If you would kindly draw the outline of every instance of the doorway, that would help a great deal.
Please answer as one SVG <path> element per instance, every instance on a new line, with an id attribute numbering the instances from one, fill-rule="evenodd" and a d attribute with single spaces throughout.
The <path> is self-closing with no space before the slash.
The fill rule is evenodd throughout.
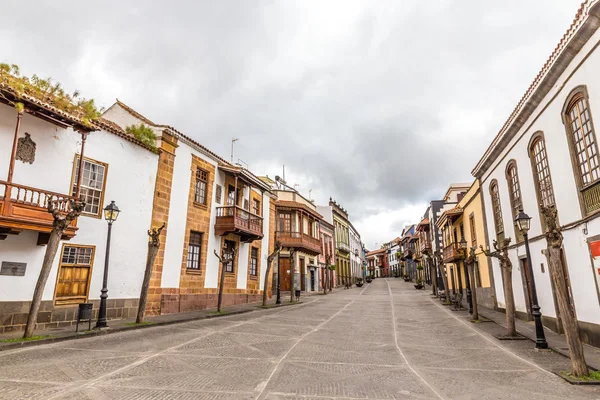
<path id="1" fill-rule="evenodd" d="M 301 291 L 306 291 L 306 277 L 305 264 L 305 260 L 304 258 L 300 258 L 299 262 L 300 272 L 301 281 L 300 283 Z"/>
<path id="2" fill-rule="evenodd" d="M 291 287 L 290 278 L 291 280 L 290 263 L 290 259 L 281 257 L 279 261 L 280 285 L 280 291 L 290 291 Z"/>
<path id="3" fill-rule="evenodd" d="M 310 271 L 310 285 L 311 291 L 315 292 L 315 281 L 316 277 L 315 276 L 315 272 L 314 268 L 311 268 Z"/>

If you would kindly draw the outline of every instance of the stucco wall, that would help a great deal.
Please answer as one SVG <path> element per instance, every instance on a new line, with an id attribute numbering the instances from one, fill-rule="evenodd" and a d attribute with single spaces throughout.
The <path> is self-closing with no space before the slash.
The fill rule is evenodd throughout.
<path id="1" fill-rule="evenodd" d="M 152 202 L 158 156 L 111 133 L 100 131 L 89 134 L 85 149 L 85 157 L 108 164 L 103 208 L 111 199 L 116 201 L 122 212 L 113 227 L 108 288 L 109 298 L 134 298 L 139 297 L 147 250 L 147 239 L 146 230 L 150 227 Z M 13 182 L 61 193 L 70 193 L 70 189 L 75 154 L 79 152 L 81 136 L 70 129 L 62 129 L 25 113 L 19 137 L 28 132 L 37 146 L 35 162 L 31 165 L 16 161 Z M 22 301 L 31 299 L 46 248 L 36 245 L 37 233 L 23 232 L 18 236 L 10 235 L 0 243 L 0 261 L 27 262 L 26 274 L 22 277 L 0 276 L 0 301 Z M 78 221 L 77 235 L 68 244 L 96 245 L 89 294 L 90 299 L 99 299 L 102 281 L 107 227 L 107 223 L 102 219 L 82 215 Z M 0 104 L 0 178 L 6 179 L 14 129 L 14 109 Z M 43 296 L 43 300 L 52 300 L 55 286 L 61 248 L 59 249 Z"/>
<path id="2" fill-rule="evenodd" d="M 545 239 L 539 237 L 542 233 L 542 223 L 538 210 L 531 164 L 528 154 L 528 145 L 532 135 L 538 131 L 544 132 L 548 160 L 560 222 L 563 226 L 582 218 L 567 138 L 561 115 L 563 106 L 571 90 L 579 85 L 586 85 L 589 96 L 589 104 L 596 129 L 596 138 L 600 113 L 600 79 L 596 72 L 600 66 L 600 54 L 594 47 L 600 40 L 600 32 L 596 32 L 562 75 L 557 83 L 505 148 L 501 155 L 481 178 L 490 240 L 496 237 L 489 188 L 492 179 L 497 179 L 499 187 L 505 235 L 514 239 L 515 235 L 505 172 L 507 163 L 512 159 L 517 165 L 524 209 L 532 219 L 530 232 L 532 265 L 542 313 L 547 316 L 556 316 L 546 258 L 542 251 L 546 246 Z M 563 232 L 565 253 L 578 320 L 599 324 L 600 320 L 599 296 L 595 281 L 599 279 L 592 267 L 586 239 L 600 233 L 600 221 L 593 220 L 586 224 Z M 517 310 L 525 312 L 525 297 L 523 292 L 519 258 L 526 253 L 522 245 L 509 251 L 514 266 L 513 283 Z M 495 281 L 499 307 L 504 307 L 504 298 L 500 278 Z M 500 277 L 499 262 L 492 260 L 495 276 Z M 578 67 L 578 63 L 588 57 L 582 65 Z M 587 235 L 583 231 L 587 225 Z"/>

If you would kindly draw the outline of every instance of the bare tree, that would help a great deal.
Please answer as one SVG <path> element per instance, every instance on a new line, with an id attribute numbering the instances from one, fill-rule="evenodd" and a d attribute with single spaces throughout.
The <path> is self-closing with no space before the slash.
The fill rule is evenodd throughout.
<path id="1" fill-rule="evenodd" d="M 294 248 L 290 248 L 289 252 L 290 262 L 290 289 L 291 293 L 290 298 L 290 302 L 293 302 L 294 298 L 295 290 L 295 259 L 296 249 Z"/>
<path id="2" fill-rule="evenodd" d="M 435 257 L 440 270 L 440 274 L 445 287 L 444 292 L 446 300 L 446 303 L 450 303 L 450 299 L 448 282 L 448 278 L 445 269 L 442 256 L 441 255 L 439 251 L 436 251 L 434 255 Z"/>
<path id="3" fill-rule="evenodd" d="M 231 253 L 226 253 L 224 248 L 223 248 L 220 256 L 217 252 L 215 248 L 214 252 L 215 256 L 219 259 L 219 262 L 221 266 L 219 287 L 218 290 L 218 297 L 217 312 L 221 313 L 222 305 L 222 297 L 223 293 L 224 285 L 225 265 L 229 262 L 235 263 L 235 257 L 237 249 L 234 247 Z"/>
<path id="4" fill-rule="evenodd" d="M 471 248 L 469 256 L 466 258 L 465 263 L 468 269 L 470 282 L 472 301 L 472 306 L 473 312 L 472 316 L 475 321 L 479 319 L 478 314 L 477 295 L 475 283 L 476 283 L 475 274 L 475 266 L 476 260 L 475 248 Z"/>
<path id="5" fill-rule="evenodd" d="M 498 241 L 494 240 L 493 243 L 494 251 L 492 252 L 483 248 L 481 245 L 480 248 L 486 256 L 497 258 L 500 263 L 500 267 L 502 274 L 504 297 L 505 295 L 506 311 L 506 319 L 508 334 L 508 336 L 517 336 L 515 324 L 515 306 L 512 282 L 512 263 L 508 255 L 508 246 L 510 245 L 511 239 L 506 237 L 498 247 Z"/>
<path id="6" fill-rule="evenodd" d="M 143 323 L 144 320 L 147 301 L 148 290 L 151 278 L 154 262 L 160 247 L 160 235 L 166 224 L 164 223 L 158 228 L 152 228 L 146 232 L 149 236 L 147 257 L 144 277 L 141 290 L 136 322 L 138 324 Z"/>
<path id="7" fill-rule="evenodd" d="M 542 206 L 541 208 L 542 214 L 545 220 L 547 247 L 550 274 L 554 284 L 555 292 L 564 331 L 569 350 L 573 375 L 579 377 L 589 375 L 589 370 L 585 359 L 582 342 L 579 336 L 579 332 L 578 323 L 573 314 L 570 303 L 565 280 L 561 249 L 563 238 L 560 227 L 557 220 L 557 209 L 553 206 L 548 207 Z"/>
<path id="8" fill-rule="evenodd" d="M 35 288 L 23 338 L 28 338 L 32 336 L 34 331 L 43 294 L 61 238 L 71 222 L 79 216 L 85 207 L 85 203 L 78 200 L 70 200 L 68 210 L 69 211 L 61 210 L 62 206 L 57 208 L 54 200 L 48 200 L 48 211 L 54 218 L 52 230 L 50 234 L 38 280 Z"/>
<path id="9" fill-rule="evenodd" d="M 435 277 L 436 277 L 435 270 L 435 265 L 432 257 L 431 250 L 425 250 L 423 253 L 425 260 L 425 262 L 429 269 L 430 273 L 430 277 L 432 289 L 432 293 L 433 295 L 437 295 L 437 283 Z"/>
<path id="10" fill-rule="evenodd" d="M 323 286 L 324 292 L 323 294 L 326 295 L 327 293 L 327 286 L 329 282 L 329 268 L 331 260 L 331 255 L 327 254 L 326 254 L 325 258 L 326 260 L 325 264 L 326 264 L 324 272 L 324 279 L 325 281 Z"/>
<path id="11" fill-rule="evenodd" d="M 262 307 L 266 307 L 267 303 L 267 293 L 268 281 L 272 266 L 273 261 L 279 254 L 282 248 L 281 244 L 278 240 L 275 244 L 274 251 L 267 258 L 267 266 L 264 281 Z"/>

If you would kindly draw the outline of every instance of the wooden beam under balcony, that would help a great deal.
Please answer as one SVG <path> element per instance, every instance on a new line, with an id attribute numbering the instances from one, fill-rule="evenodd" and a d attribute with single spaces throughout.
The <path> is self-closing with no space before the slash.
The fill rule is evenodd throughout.
<path id="1" fill-rule="evenodd" d="M 67 195 L 17 184 L 0 181 L 0 232 L 7 234 L 18 234 L 25 230 L 33 231 L 43 234 L 49 234 L 52 230 L 54 218 L 47 210 L 49 202 L 54 202 L 56 208 L 61 211 L 66 212 L 70 211 L 71 202 L 75 197 Z M 77 229 L 77 220 L 73 220 L 63 235 L 63 239 L 68 240 L 75 236 Z M 42 239 L 39 244 L 45 244 Z"/>
<path id="2" fill-rule="evenodd" d="M 229 234 L 234 234 L 240 236 L 240 240 L 244 242 L 251 242 L 255 240 L 259 240 L 263 238 L 263 218 L 248 211 L 238 206 L 223 206 L 216 209 L 217 213 L 215 225 L 215 233 L 221 236 Z"/>
<path id="3" fill-rule="evenodd" d="M 298 250 L 312 255 L 316 255 L 321 254 L 321 244 L 320 240 L 309 235 L 304 233 L 287 231 L 279 231 L 275 233 L 276 240 L 280 241 L 284 248 L 288 247 L 292 247 Z"/>

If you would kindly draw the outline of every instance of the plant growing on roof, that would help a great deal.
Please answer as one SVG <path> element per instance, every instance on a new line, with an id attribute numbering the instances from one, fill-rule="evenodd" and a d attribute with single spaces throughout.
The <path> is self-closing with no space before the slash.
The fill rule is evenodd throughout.
<path id="1" fill-rule="evenodd" d="M 156 149 L 156 143 L 157 137 L 153 130 L 149 127 L 142 123 L 138 125 L 131 125 L 126 127 L 126 133 L 132 135 L 138 140 L 151 148 Z"/>
<path id="2" fill-rule="evenodd" d="M 32 98 L 51 106 L 73 117 L 80 119 L 84 125 L 91 126 L 91 122 L 100 118 L 103 108 L 98 109 L 93 99 L 87 99 L 79 98 L 79 92 L 76 91 L 71 94 L 67 93 L 59 83 L 54 83 L 51 78 L 43 79 L 34 74 L 30 77 L 22 76 L 20 72 L 20 68 L 14 64 L 10 65 L 5 63 L 0 63 L 0 97 L 13 106 L 21 114 L 24 110 L 23 100 L 28 100 Z"/>

